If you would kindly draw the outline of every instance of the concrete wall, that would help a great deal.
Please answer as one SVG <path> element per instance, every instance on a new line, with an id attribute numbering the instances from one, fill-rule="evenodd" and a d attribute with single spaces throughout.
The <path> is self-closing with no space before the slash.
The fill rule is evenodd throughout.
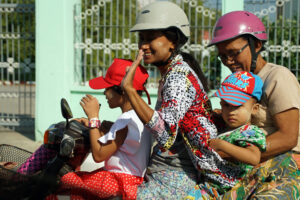
<path id="1" fill-rule="evenodd" d="M 35 126 L 35 137 L 38 141 L 42 140 L 44 131 L 51 123 L 63 120 L 60 113 L 60 98 L 63 97 L 70 100 L 71 96 L 70 90 L 73 80 L 74 63 L 73 38 L 73 9 L 75 3 L 80 3 L 80 0 L 36 0 L 36 103 Z"/>

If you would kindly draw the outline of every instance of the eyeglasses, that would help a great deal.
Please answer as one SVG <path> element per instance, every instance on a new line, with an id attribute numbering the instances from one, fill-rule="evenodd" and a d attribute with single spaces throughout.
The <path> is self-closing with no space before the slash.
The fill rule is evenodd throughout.
<path id="1" fill-rule="evenodd" d="M 220 61 L 224 62 L 228 60 L 232 61 L 233 60 L 249 45 L 248 43 L 246 44 L 239 50 L 238 51 L 229 53 L 229 55 L 225 55 L 219 54 L 218 57 L 222 60 Z"/>

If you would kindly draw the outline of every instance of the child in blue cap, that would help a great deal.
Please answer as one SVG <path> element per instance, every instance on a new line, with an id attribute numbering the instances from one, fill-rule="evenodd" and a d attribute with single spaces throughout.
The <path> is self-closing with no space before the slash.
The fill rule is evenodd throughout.
<path id="1" fill-rule="evenodd" d="M 265 134 L 256 126 L 251 124 L 251 115 L 256 113 L 259 107 L 257 102 L 261 99 L 263 83 L 259 76 L 255 75 L 252 73 L 242 71 L 231 74 L 224 81 L 220 89 L 218 89 L 214 96 L 221 98 L 222 117 L 226 124 L 227 130 L 220 134 L 216 138 L 209 140 L 209 146 L 217 152 L 222 158 L 228 160 L 227 164 L 232 166 L 227 169 L 231 169 L 233 164 L 239 172 L 236 180 L 239 180 L 245 176 L 255 165 L 259 164 L 262 152 L 266 150 L 266 141 Z M 209 199 L 217 197 L 230 189 L 232 187 L 225 186 L 220 182 L 210 181 L 206 174 L 203 174 L 203 178 L 199 184 L 189 194 L 185 199 Z"/>

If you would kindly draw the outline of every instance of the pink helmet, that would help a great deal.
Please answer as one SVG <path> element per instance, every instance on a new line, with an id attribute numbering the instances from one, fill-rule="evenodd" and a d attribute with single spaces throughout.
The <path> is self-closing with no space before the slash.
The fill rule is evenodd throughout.
<path id="1" fill-rule="evenodd" d="M 246 11 L 234 11 L 226 14 L 219 18 L 214 27 L 213 32 L 213 38 L 210 42 L 208 46 L 214 45 L 221 42 L 235 38 L 242 35 L 246 35 L 248 34 L 253 36 L 259 40 L 263 41 L 267 41 L 267 36 L 265 27 L 261 20 L 255 15 L 253 13 Z"/>

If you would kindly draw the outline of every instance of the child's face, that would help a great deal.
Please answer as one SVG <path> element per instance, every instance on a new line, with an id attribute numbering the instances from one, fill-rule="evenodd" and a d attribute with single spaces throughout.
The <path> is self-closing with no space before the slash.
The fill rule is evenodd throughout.
<path id="1" fill-rule="evenodd" d="M 104 92 L 105 95 L 110 108 L 112 108 L 121 107 L 123 104 L 123 98 L 122 98 L 123 96 L 118 93 L 111 88 L 106 88 Z"/>
<path id="2" fill-rule="evenodd" d="M 247 102 L 240 106 L 234 106 L 221 99 L 222 115 L 223 118 L 228 127 L 234 129 L 232 128 L 237 128 L 249 122 L 250 124 L 251 120 L 251 115 L 256 113 L 258 109 L 258 104 L 257 104 L 255 99 L 253 98 L 252 98 L 247 101 Z"/>
<path id="3" fill-rule="evenodd" d="M 153 30 L 149 31 L 143 31 L 139 32 L 139 48 L 143 50 L 144 52 L 144 63 L 148 64 L 167 61 L 167 60 L 171 55 L 172 51 L 175 47 L 173 43 L 160 31 L 156 30 Z"/>

